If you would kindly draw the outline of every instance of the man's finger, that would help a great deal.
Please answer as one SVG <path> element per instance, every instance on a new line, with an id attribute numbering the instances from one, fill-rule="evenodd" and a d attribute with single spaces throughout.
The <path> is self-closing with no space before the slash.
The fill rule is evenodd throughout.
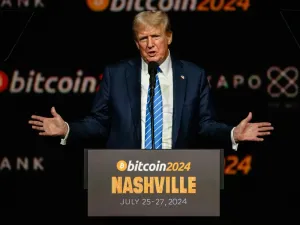
<path id="1" fill-rule="evenodd" d="M 39 135 L 42 136 L 50 136 L 45 132 L 39 132 Z"/>
<path id="2" fill-rule="evenodd" d="M 254 138 L 253 141 L 261 142 L 265 140 L 262 138 Z"/>
<path id="3" fill-rule="evenodd" d="M 30 124 L 38 126 L 43 126 L 43 122 L 30 120 L 29 123 Z"/>
<path id="4" fill-rule="evenodd" d="M 268 132 L 260 132 L 259 131 L 258 136 L 263 136 L 270 135 L 272 133 Z"/>
<path id="5" fill-rule="evenodd" d="M 53 116 L 54 117 L 60 116 L 59 115 L 56 111 L 55 107 L 52 107 L 51 109 L 51 113 Z"/>
<path id="6" fill-rule="evenodd" d="M 268 131 L 275 130 L 273 129 L 275 128 L 271 127 L 267 126 L 269 127 L 261 127 L 257 130 L 259 130 L 259 132 Z"/>
<path id="7" fill-rule="evenodd" d="M 244 120 L 244 121 L 249 122 L 250 122 L 252 118 L 252 114 L 250 111 L 247 116 Z"/>
<path id="8" fill-rule="evenodd" d="M 39 126 L 34 126 L 33 124 L 32 129 L 33 129 L 41 131 L 44 131 L 44 128 Z"/>
<path id="9" fill-rule="evenodd" d="M 43 121 L 47 118 L 39 116 L 35 115 L 32 115 L 31 118 L 34 119 L 41 121 Z"/>
<path id="10" fill-rule="evenodd" d="M 271 123 L 267 122 L 259 122 L 261 123 L 257 123 L 258 128 L 259 127 L 262 127 L 271 126 Z"/>

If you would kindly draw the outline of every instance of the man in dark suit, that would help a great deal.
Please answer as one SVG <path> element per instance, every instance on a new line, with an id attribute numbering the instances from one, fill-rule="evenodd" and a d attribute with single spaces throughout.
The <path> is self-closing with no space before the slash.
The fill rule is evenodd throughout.
<path id="1" fill-rule="evenodd" d="M 149 77 L 148 68 L 149 62 L 157 62 L 159 66 L 157 70 L 154 98 L 154 140 L 156 149 L 166 149 L 189 148 L 191 140 L 200 136 L 216 141 L 226 143 L 231 143 L 234 150 L 240 141 L 263 141 L 262 136 L 269 135 L 273 128 L 269 122 L 255 123 L 250 123 L 252 115 L 251 113 L 235 127 L 217 122 L 214 114 L 209 85 L 204 71 L 193 63 L 173 58 L 168 48 L 172 41 L 172 33 L 168 16 L 163 11 L 146 11 L 136 15 L 133 24 L 133 31 L 136 45 L 140 52 L 141 58 L 125 61 L 106 67 L 100 89 L 96 95 L 91 114 L 80 121 L 71 123 L 66 123 L 53 107 L 51 111 L 54 118 L 49 118 L 33 115 L 29 122 L 33 129 L 40 131 L 39 135 L 48 136 L 62 136 L 61 144 L 66 144 L 76 140 L 94 137 L 107 137 L 107 149 L 152 149 L 152 142 L 149 105 Z"/>

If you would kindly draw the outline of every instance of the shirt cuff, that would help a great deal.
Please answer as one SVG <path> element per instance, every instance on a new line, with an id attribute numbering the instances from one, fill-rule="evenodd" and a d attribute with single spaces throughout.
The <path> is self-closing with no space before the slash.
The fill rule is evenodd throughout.
<path id="1" fill-rule="evenodd" d="M 69 126 L 67 122 L 65 122 L 67 126 L 67 133 L 63 139 L 62 137 L 60 144 L 62 145 L 66 145 L 66 142 L 69 134 L 69 130 L 70 130 Z"/>
<path id="2" fill-rule="evenodd" d="M 233 136 L 233 132 L 235 128 L 235 126 L 231 131 L 231 135 L 232 149 L 236 151 L 237 151 L 238 147 L 238 143 L 236 143 Z"/>

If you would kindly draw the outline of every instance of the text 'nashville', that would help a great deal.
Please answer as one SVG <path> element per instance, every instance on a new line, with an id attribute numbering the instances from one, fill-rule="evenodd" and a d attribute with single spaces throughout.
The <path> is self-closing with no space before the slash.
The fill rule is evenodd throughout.
<path id="1" fill-rule="evenodd" d="M 182 177 L 177 177 L 163 176 L 159 177 L 157 176 L 147 177 L 149 176 L 143 177 L 140 176 L 134 177 L 127 176 L 123 177 L 117 177 L 113 176 L 112 179 L 112 194 L 142 194 L 140 193 L 147 194 L 196 194 L 196 177 L 192 176 L 186 177 L 180 176 Z"/>

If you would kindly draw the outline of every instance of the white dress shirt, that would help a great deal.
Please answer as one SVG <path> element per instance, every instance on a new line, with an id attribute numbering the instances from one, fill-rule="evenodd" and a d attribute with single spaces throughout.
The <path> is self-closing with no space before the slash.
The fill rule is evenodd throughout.
<path id="1" fill-rule="evenodd" d="M 166 59 L 160 66 L 161 72 L 158 73 L 161 89 L 162 98 L 163 106 L 163 122 L 162 143 L 162 149 L 172 149 L 172 129 L 173 107 L 173 79 L 172 62 L 170 56 L 170 52 Z M 142 139 L 141 145 L 141 149 L 145 149 L 145 128 L 146 110 L 146 106 L 149 84 L 148 64 L 142 59 L 141 78 L 141 130 L 142 134 L 141 141 Z M 232 149 L 237 150 L 238 144 L 234 142 L 233 133 L 234 127 L 231 132 Z M 68 130 L 67 134 L 61 141 L 61 145 L 66 145 L 66 141 L 69 134 L 69 127 L 67 123 Z"/>

